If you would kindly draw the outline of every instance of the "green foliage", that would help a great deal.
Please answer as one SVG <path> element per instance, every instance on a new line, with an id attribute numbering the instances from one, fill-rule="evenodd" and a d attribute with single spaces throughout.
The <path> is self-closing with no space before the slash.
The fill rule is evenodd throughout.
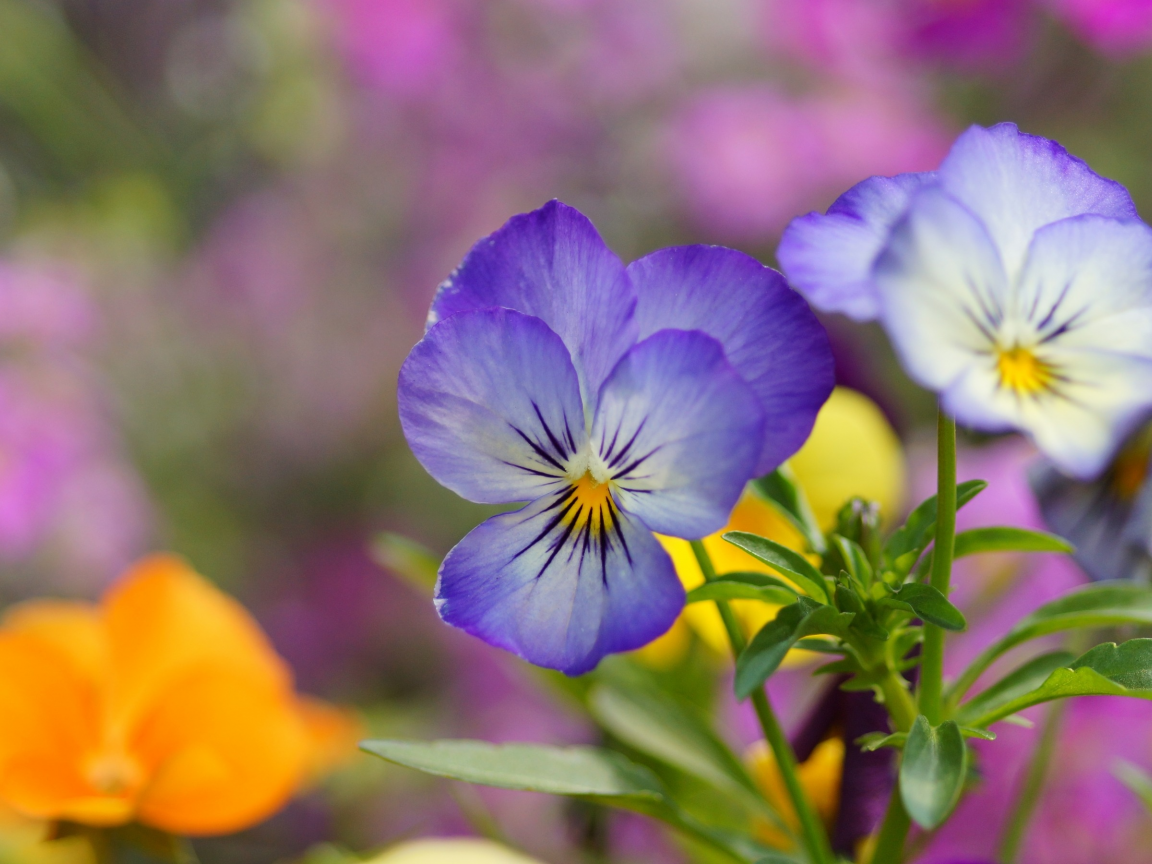
<path id="1" fill-rule="evenodd" d="M 892 533 L 883 546 L 883 559 L 886 566 L 902 574 L 908 574 L 916 560 L 932 539 L 935 528 L 937 509 L 937 498 L 933 495 L 915 508 L 902 526 Z M 987 482 L 980 480 L 971 480 L 957 485 L 957 510 L 969 502 L 987 486 Z"/>
<path id="2" fill-rule="evenodd" d="M 446 740 L 427 742 L 387 740 L 364 741 L 360 747 L 368 753 L 431 775 L 484 785 L 567 796 L 643 813 L 662 820 L 736 861 L 751 864 L 772 851 L 743 836 L 702 825 L 682 810 L 672 799 L 654 773 L 611 750 L 589 747 L 561 748 L 529 744 L 498 745 L 476 740 Z"/>
<path id="3" fill-rule="evenodd" d="M 825 539 L 803 492 L 789 467 L 786 463 L 773 472 L 755 480 L 750 484 L 754 493 L 772 505 L 804 538 L 810 549 L 818 554 L 823 554 L 826 548 Z"/>
<path id="4" fill-rule="evenodd" d="M 879 605 L 903 609 L 912 612 L 925 621 L 951 631 L 963 631 L 967 625 L 962 613 L 937 589 L 927 584 L 913 582 L 904 584 L 888 598 L 879 601 Z"/>
<path id="5" fill-rule="evenodd" d="M 930 830 L 940 826 L 959 800 L 968 772 L 968 751 L 959 727 L 954 721 L 947 721 L 934 728 L 924 716 L 920 715 L 916 719 L 904 745 L 904 753 L 899 774 L 901 798 L 910 817 L 923 828 Z"/>
<path id="6" fill-rule="evenodd" d="M 709 601 L 724 600 L 756 600 L 777 605 L 787 605 L 795 602 L 798 596 L 796 590 L 782 581 L 766 574 L 748 573 L 734 573 L 725 575 L 697 587 L 687 593 L 686 600 L 687 604 Z"/>
<path id="7" fill-rule="evenodd" d="M 392 532 L 380 532 L 373 539 L 370 552 L 375 562 L 400 576 L 421 591 L 430 594 L 434 588 L 437 580 L 440 558 L 425 547 L 413 540 Z"/>
<path id="8" fill-rule="evenodd" d="M 1152 777 L 1141 768 L 1125 760 L 1117 759 L 1112 770 L 1113 775 L 1138 796 L 1145 807 L 1152 813 Z"/>
<path id="9" fill-rule="evenodd" d="M 995 711 L 999 707 L 1037 688 L 1058 668 L 1065 667 L 1074 660 L 1074 655 L 1065 651 L 1054 651 L 1037 656 L 1022 665 L 960 707 L 955 714 L 956 719 L 961 722 Z"/>
<path id="10" fill-rule="evenodd" d="M 1013 527 L 999 526 L 973 529 L 961 532 L 956 535 L 954 543 L 954 558 L 959 558 L 978 553 L 1004 551 L 1035 552 L 1048 552 L 1069 554 L 1075 551 L 1074 547 L 1064 539 L 1054 534 Z"/>
<path id="11" fill-rule="evenodd" d="M 1121 695 L 1152 699 L 1152 639 L 1142 638 L 1130 640 L 1121 644 L 1109 643 L 1098 645 L 1068 665 L 1053 670 L 1040 686 L 997 704 L 970 720 L 972 726 L 985 727 L 998 720 L 1037 704 L 1060 698 L 1091 695 Z"/>
<path id="12" fill-rule="evenodd" d="M 746 532 L 728 532 L 723 535 L 723 539 L 740 548 L 771 567 L 794 583 L 811 598 L 824 603 L 831 601 L 831 596 L 823 575 L 801 554 L 777 542 Z"/>
<path id="13" fill-rule="evenodd" d="M 819 604 L 807 597 L 800 597 L 797 602 L 780 610 L 775 618 L 761 629 L 741 654 L 736 663 L 735 691 L 738 698 L 746 699 L 765 682 L 778 667 L 787 653 L 798 640 L 806 636 L 826 634 L 843 636 L 854 615 L 850 613 L 840 613 L 833 607 Z"/>

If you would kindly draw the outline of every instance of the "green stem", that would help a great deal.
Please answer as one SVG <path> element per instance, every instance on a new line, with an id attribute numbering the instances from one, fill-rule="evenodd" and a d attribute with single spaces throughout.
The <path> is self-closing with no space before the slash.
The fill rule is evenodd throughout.
<path id="1" fill-rule="evenodd" d="M 895 672 L 890 669 L 881 681 L 880 687 L 883 694 L 886 708 L 895 726 L 898 731 L 906 732 L 910 730 L 917 715 L 917 711 L 915 703 L 904 684 L 903 679 Z"/>
<path id="2" fill-rule="evenodd" d="M 937 513 L 931 582 L 944 596 L 948 596 L 954 547 L 956 504 L 956 423 L 941 410 L 938 416 L 938 458 Z M 919 709 L 934 727 L 942 721 L 942 695 L 944 644 L 944 629 L 925 622 L 920 678 Z"/>
<path id="3" fill-rule="evenodd" d="M 1066 704 L 1065 699 L 1053 703 L 1046 713 L 1040 739 L 1028 765 L 1027 770 L 1001 839 L 998 860 L 1003 864 L 1014 864 L 1031 818 L 1039 801 L 1053 752 L 1056 746 Z"/>
<path id="4" fill-rule="evenodd" d="M 911 826 L 910 819 L 902 803 L 898 780 L 894 785 L 891 793 L 887 810 L 869 864 L 898 864 L 902 861 L 906 838 Z"/>
<path id="5" fill-rule="evenodd" d="M 835 860 L 825 828 L 806 796 L 798 775 L 796 756 L 771 706 L 765 688 L 761 687 L 753 693 L 751 699 L 765 738 L 774 755 L 791 802 L 799 820 L 806 850 L 814 864 L 832 864 Z M 737 618 L 726 601 L 715 601 L 728 635 L 734 657 L 738 658 L 745 646 L 745 639 Z M 690 541 L 693 551 L 706 581 L 713 581 L 717 576 L 709 554 L 701 541 Z"/>

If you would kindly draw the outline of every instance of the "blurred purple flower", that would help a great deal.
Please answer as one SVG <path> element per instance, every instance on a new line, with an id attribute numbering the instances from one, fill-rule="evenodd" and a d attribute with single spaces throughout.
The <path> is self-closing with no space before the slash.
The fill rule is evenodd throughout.
<path id="1" fill-rule="evenodd" d="M 908 55 L 925 62 L 942 62 L 964 71 L 1002 70 L 1019 61 L 1026 52 L 1035 24 L 1034 8 L 1030 0 L 906 0 L 900 4 L 906 25 L 904 44 Z"/>
<path id="2" fill-rule="evenodd" d="M 1082 39 L 1098 51 L 1113 58 L 1122 58 L 1146 50 L 1152 43 L 1152 2 L 1148 0 L 1044 0 L 1049 7 Z"/>
<path id="3" fill-rule="evenodd" d="M 947 149 L 947 138 L 935 120 L 904 103 L 861 93 L 793 99 L 769 87 L 732 88 L 707 91 L 688 101 L 671 120 L 667 135 L 667 150 L 688 207 L 698 224 L 715 236 L 754 240 L 779 232 L 794 214 L 830 197 L 838 186 L 879 168 L 896 173 L 921 170 L 935 164 Z"/>

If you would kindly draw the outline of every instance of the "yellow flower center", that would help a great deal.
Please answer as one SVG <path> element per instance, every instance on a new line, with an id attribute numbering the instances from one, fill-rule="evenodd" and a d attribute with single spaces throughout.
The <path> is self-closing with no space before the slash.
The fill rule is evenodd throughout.
<path id="1" fill-rule="evenodd" d="M 591 530 L 598 532 L 613 520 L 614 502 L 611 495 L 611 481 L 598 482 L 589 471 L 572 483 L 570 496 L 567 503 L 569 512 L 565 519 L 566 523 L 571 523 L 574 530 L 581 530 L 587 522 L 592 521 Z"/>
<path id="2" fill-rule="evenodd" d="M 1049 388 L 1056 376 L 1053 367 L 1037 357 L 1031 349 L 1017 345 L 1009 349 L 997 349 L 997 367 L 999 374 L 1001 387 L 1012 390 L 1019 395 L 1035 395 Z"/>

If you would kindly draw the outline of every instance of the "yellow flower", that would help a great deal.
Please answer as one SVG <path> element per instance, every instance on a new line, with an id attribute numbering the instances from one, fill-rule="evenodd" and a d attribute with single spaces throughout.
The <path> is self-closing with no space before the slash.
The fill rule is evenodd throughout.
<path id="1" fill-rule="evenodd" d="M 819 414 L 811 436 L 789 463 L 822 529 L 833 529 L 838 511 L 848 499 L 856 495 L 876 502 L 889 518 L 902 509 L 907 471 L 899 440 L 879 408 L 863 394 L 838 386 Z M 770 538 L 799 551 L 804 548 L 800 534 L 766 502 L 747 491 L 733 510 L 726 528 L 702 540 L 718 573 L 739 571 L 774 572 L 756 559 L 722 539 L 722 533 L 733 530 L 746 531 Z M 719 654 L 728 652 L 727 638 L 715 604 L 701 603 L 687 606 L 677 624 L 666 634 L 636 653 L 641 661 L 657 667 L 674 665 L 686 650 L 688 627 Z M 660 536 L 687 590 L 702 584 L 703 576 L 688 541 Z M 779 607 L 755 601 L 735 601 L 731 605 L 749 636 L 774 617 Z"/>
<path id="2" fill-rule="evenodd" d="M 400 844 L 369 860 L 366 864 L 541 864 L 536 860 L 488 840 L 465 838 L 447 839 L 424 839 Z"/>
<path id="3" fill-rule="evenodd" d="M 139 563 L 109 590 L 99 605 L 36 600 L 12 608 L 0 623 L 0 802 L 27 817 L 109 827 L 135 821 L 176 834 L 201 835 L 234 832 L 270 816 L 316 773 L 347 752 L 357 727 L 348 713 L 296 695 L 289 669 L 245 610 L 173 556 L 154 556 Z"/>
<path id="4" fill-rule="evenodd" d="M 822 741 L 812 752 L 808 759 L 797 767 L 799 779 L 808 799 L 826 825 L 831 826 L 837 815 L 845 749 L 843 739 L 835 737 Z M 799 829 L 799 820 L 793 807 L 773 753 L 764 741 L 759 741 L 750 748 L 746 758 L 752 776 L 783 820 L 794 833 Z M 787 849 L 792 845 L 789 837 L 776 826 L 765 823 L 758 832 L 763 841 L 777 848 Z"/>

